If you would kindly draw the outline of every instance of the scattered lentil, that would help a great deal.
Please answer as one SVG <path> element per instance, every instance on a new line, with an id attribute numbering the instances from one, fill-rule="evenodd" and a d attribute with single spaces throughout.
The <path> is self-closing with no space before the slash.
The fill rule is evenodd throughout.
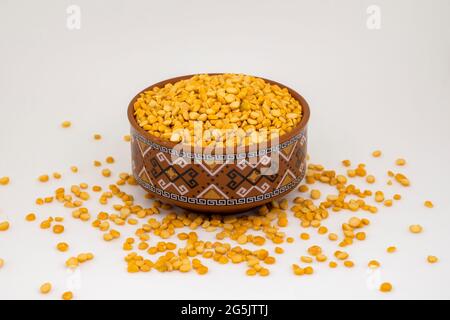
<path id="1" fill-rule="evenodd" d="M 0 222 L 0 231 L 7 231 L 10 227 L 10 223 L 6 221 L 2 222 Z"/>
<path id="2" fill-rule="evenodd" d="M 73 293 L 70 291 L 66 291 L 68 292 L 64 292 L 62 295 L 62 299 L 67 301 L 68 300 L 72 300 L 73 298 Z"/>
<path id="3" fill-rule="evenodd" d="M 112 156 L 108 156 L 105 161 L 109 164 L 113 164 L 115 161 L 115 160 Z"/>
<path id="4" fill-rule="evenodd" d="M 310 196 L 312 197 L 310 198 L 315 200 L 320 198 L 321 194 L 319 190 L 315 189 L 313 189 L 314 190 L 311 190 Z"/>
<path id="5" fill-rule="evenodd" d="M 379 262 L 375 260 L 371 260 L 370 262 L 369 260 L 368 267 L 372 269 L 376 269 L 380 267 L 380 263 Z"/>
<path id="6" fill-rule="evenodd" d="M 397 251 L 397 248 L 395 246 L 391 246 L 387 248 L 387 252 L 389 253 L 393 253 Z"/>
<path id="7" fill-rule="evenodd" d="M 51 283 L 47 283 L 49 282 L 42 284 L 40 287 L 40 292 L 43 294 L 47 294 L 51 291 L 52 287 Z"/>
<path id="8" fill-rule="evenodd" d="M 111 175 L 111 170 L 107 169 L 103 169 L 102 171 L 102 175 L 105 177 L 110 177 Z"/>
<path id="9" fill-rule="evenodd" d="M 376 150 L 372 152 L 372 156 L 378 158 L 376 157 L 380 157 L 382 153 L 380 150 Z"/>
<path id="10" fill-rule="evenodd" d="M 123 140 L 126 142 L 130 142 L 131 140 L 131 136 L 129 135 L 125 135 L 124 137 L 123 135 Z"/>
<path id="11" fill-rule="evenodd" d="M 428 200 L 424 202 L 424 206 L 428 208 L 433 208 L 434 206 L 434 205 L 430 200 L 429 202 Z"/>
<path id="12" fill-rule="evenodd" d="M 375 181 L 375 177 L 372 175 L 368 175 L 366 178 L 366 182 L 370 184 L 373 184 Z"/>
<path id="13" fill-rule="evenodd" d="M 386 293 L 391 292 L 393 288 L 391 283 L 387 282 L 381 284 L 379 290 L 384 293 Z"/>
<path id="14" fill-rule="evenodd" d="M 25 217 L 26 221 L 27 221 L 31 222 L 36 220 L 36 215 L 34 213 L 30 213 Z"/>
<path id="15" fill-rule="evenodd" d="M 6 177 L 1 177 L 0 180 L 0 185 L 6 186 L 7 185 L 10 183 L 10 178 L 5 176 Z"/>
<path id="16" fill-rule="evenodd" d="M 38 178 L 40 182 L 44 183 L 49 181 L 49 176 L 47 175 L 42 175 Z"/>
<path id="17" fill-rule="evenodd" d="M 64 242 L 61 242 L 57 244 L 57 250 L 61 251 L 59 252 L 64 252 L 68 251 L 69 247 L 69 245 L 68 244 Z"/>
<path id="18" fill-rule="evenodd" d="M 413 233 L 418 234 L 416 233 L 420 233 L 424 230 L 423 229 L 421 225 L 411 225 L 409 228 L 410 232 Z"/>
<path id="19" fill-rule="evenodd" d="M 53 232 L 56 234 L 60 234 L 64 232 L 64 226 L 60 225 L 54 225 L 53 228 Z"/>

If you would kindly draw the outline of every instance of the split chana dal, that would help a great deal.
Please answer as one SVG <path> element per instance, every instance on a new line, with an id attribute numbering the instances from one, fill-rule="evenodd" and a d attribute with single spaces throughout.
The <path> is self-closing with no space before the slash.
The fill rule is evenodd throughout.
<path id="1" fill-rule="evenodd" d="M 134 104 L 134 114 L 138 125 L 150 134 L 168 141 L 189 143 L 194 145 L 222 147 L 253 144 L 262 141 L 270 140 L 273 134 L 280 136 L 293 130 L 295 126 L 299 124 L 302 118 L 302 107 L 298 101 L 292 97 L 288 90 L 277 85 L 271 84 L 260 78 L 239 74 L 228 74 L 212 75 L 202 74 L 174 83 L 170 83 L 161 88 L 155 87 L 142 93 Z M 196 121 L 205 134 L 196 134 L 195 129 Z"/>

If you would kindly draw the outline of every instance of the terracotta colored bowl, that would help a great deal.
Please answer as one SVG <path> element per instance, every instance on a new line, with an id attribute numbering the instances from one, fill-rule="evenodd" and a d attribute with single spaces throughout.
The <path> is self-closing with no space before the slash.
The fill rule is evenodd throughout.
<path id="1" fill-rule="evenodd" d="M 155 84 L 145 89 L 135 96 L 128 106 L 128 117 L 131 124 L 131 134 L 132 168 L 134 176 L 139 184 L 147 191 L 163 201 L 196 212 L 227 214 L 243 212 L 277 199 L 286 195 L 298 185 L 304 177 L 306 169 L 307 135 L 307 125 L 310 115 L 309 106 L 303 97 L 292 89 L 273 81 L 265 79 L 268 83 L 275 84 L 283 88 L 287 88 L 291 95 L 301 103 L 303 113 L 301 121 L 292 131 L 280 137 L 278 142 L 271 141 L 266 146 L 253 150 L 249 147 L 231 154 L 226 154 L 226 161 L 222 161 L 223 156 L 214 154 L 207 156 L 192 149 L 188 152 L 180 152 L 175 148 L 176 144 L 151 135 L 139 126 L 134 115 L 134 104 L 141 94 L 157 86 L 162 87 L 168 83 L 173 83 L 193 76 L 187 75 L 166 80 Z M 278 159 L 279 170 L 270 176 L 261 174 L 265 168 L 271 165 L 271 159 Z"/>

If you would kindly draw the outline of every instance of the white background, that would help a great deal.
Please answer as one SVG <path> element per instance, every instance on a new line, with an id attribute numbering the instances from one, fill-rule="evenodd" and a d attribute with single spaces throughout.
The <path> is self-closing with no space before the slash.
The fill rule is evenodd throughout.
<path id="1" fill-rule="evenodd" d="M 10 231 L 0 234 L 0 255 L 6 262 L 0 273 L 0 299 L 59 298 L 63 291 L 73 288 L 77 299 L 123 298 L 164 299 L 266 299 L 355 298 L 359 299 L 410 298 L 450 298 L 450 204 L 448 188 L 449 179 L 450 95 L 450 2 L 446 0 L 310 1 L 221 1 L 46 1 L 0 0 L 0 176 L 9 175 L 12 180 L 8 187 L 0 186 L 0 220 L 11 221 Z M 120 139 L 129 132 L 125 108 L 135 93 L 155 82 L 174 76 L 204 72 L 237 72 L 261 76 L 281 82 L 297 90 L 309 101 L 312 111 L 309 129 L 309 151 L 313 161 L 341 171 L 340 161 L 347 158 L 355 163 L 365 162 L 378 179 L 377 187 L 391 195 L 397 191 L 403 195 L 402 201 L 370 217 L 372 223 L 367 229 L 368 239 L 347 249 L 357 266 L 352 270 L 341 267 L 335 270 L 316 264 L 316 275 L 296 278 L 290 268 L 311 244 L 321 244 L 330 257 L 336 246 L 311 230 L 312 240 L 308 242 L 297 240 L 301 230 L 298 220 L 291 218 L 287 233 L 297 239 L 279 259 L 268 278 L 246 277 L 244 264 L 221 266 L 206 260 L 211 272 L 207 276 L 173 273 L 126 274 L 121 241 L 109 243 L 102 242 L 100 233 L 88 224 L 70 218 L 70 211 L 57 204 L 41 207 L 33 205 L 36 197 L 48 195 L 56 188 L 82 182 L 108 184 L 91 162 L 112 155 L 118 160 L 112 167 L 114 173 L 130 170 L 129 145 Z M 27 212 L 37 212 L 40 221 L 50 215 L 67 215 L 65 234 L 57 236 L 23 220 Z M 392 164 L 397 157 L 407 158 L 407 167 L 400 169 L 410 177 L 412 185 L 409 189 L 386 185 L 386 169 L 398 169 Z M 75 276 L 64 269 L 64 261 L 69 255 L 88 251 L 95 253 L 96 260 L 86 263 Z M 71 3 L 81 7 L 81 30 L 67 30 L 66 9 Z M 381 30 L 368 30 L 366 8 L 373 3 L 381 7 Z M 39 175 L 54 171 L 63 172 L 63 180 L 42 185 L 35 180 Z M 350 217 L 352 213 L 342 212 L 325 221 L 330 230 L 339 231 L 339 224 Z M 376 288 L 380 281 L 391 281 L 395 288 L 391 294 L 380 294 Z M 44 298 L 38 292 L 40 283 L 53 282 L 54 291 Z M 72 249 L 65 255 L 53 248 L 60 240 L 68 241 Z M 378 259 L 383 267 L 373 274 L 367 267 L 369 259 Z M 423 224 L 424 232 L 416 236 L 407 232 L 410 224 Z M 93 214 L 103 209 L 94 199 L 87 204 Z M 435 266 L 425 263 L 429 253 L 441 259 Z M 62 130 L 59 125 L 65 119 L 73 121 L 72 129 Z M 375 148 L 384 151 L 381 159 L 373 159 L 370 155 Z M 398 253 L 390 255 L 384 251 L 388 245 L 397 245 Z M 428 198 L 436 204 L 434 210 L 426 209 L 422 204 Z M 128 189 L 143 203 L 141 189 Z M 105 138 L 100 142 L 93 141 L 92 135 L 98 131 Z M 70 165 L 79 165 L 80 173 L 75 175 L 69 172 Z"/>

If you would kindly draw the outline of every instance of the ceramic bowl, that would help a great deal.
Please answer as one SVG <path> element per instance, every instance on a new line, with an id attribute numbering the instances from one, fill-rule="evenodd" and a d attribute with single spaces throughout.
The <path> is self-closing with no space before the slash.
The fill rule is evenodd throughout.
<path id="1" fill-rule="evenodd" d="M 301 121 L 292 131 L 279 137 L 278 141 L 271 141 L 263 146 L 246 146 L 244 150 L 236 150 L 225 155 L 197 153 L 192 147 L 188 152 L 177 149 L 175 143 L 161 139 L 148 133 L 138 125 L 134 115 L 134 104 L 141 94 L 157 86 L 162 87 L 168 83 L 172 83 L 192 77 L 192 75 L 187 75 L 166 80 L 155 84 L 143 90 L 134 97 L 128 106 L 128 116 L 131 127 L 131 145 L 132 167 L 133 174 L 140 186 L 164 202 L 173 204 L 190 211 L 217 214 L 232 214 L 250 210 L 285 196 L 291 191 L 295 189 L 305 176 L 306 168 L 307 142 L 307 125 L 310 115 L 309 105 L 302 96 L 295 91 L 277 82 L 265 79 L 268 83 L 274 84 L 287 89 L 294 98 L 301 104 L 303 113 Z M 278 165 L 278 171 L 268 174 L 264 170 L 273 165 L 275 160 Z"/>

